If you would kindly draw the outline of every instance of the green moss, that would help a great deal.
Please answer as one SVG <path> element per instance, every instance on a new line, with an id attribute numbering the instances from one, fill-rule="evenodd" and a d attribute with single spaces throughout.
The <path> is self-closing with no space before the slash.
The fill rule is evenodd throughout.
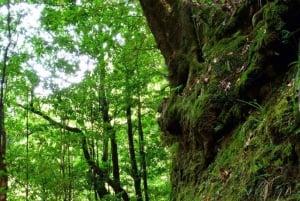
<path id="1" fill-rule="evenodd" d="M 281 30 L 284 27 L 285 23 L 283 19 L 282 20 L 282 15 L 286 13 L 288 11 L 288 7 L 281 1 L 277 0 L 269 4 L 268 5 L 265 9 L 264 14 L 264 19 L 268 25 L 269 28 L 277 30 Z"/>
<path id="2" fill-rule="evenodd" d="M 289 101 L 290 97 L 293 97 L 292 89 L 287 91 L 282 93 L 281 99 L 276 103 L 274 108 L 274 104 L 272 104 L 273 106 L 269 111 L 267 115 L 266 127 L 269 134 L 270 138 L 273 143 L 277 143 L 283 140 L 286 140 L 291 137 L 293 132 L 295 132 L 298 126 L 295 114 L 295 110 L 292 101 Z"/>
<path id="3" fill-rule="evenodd" d="M 219 26 L 223 23 L 225 18 L 226 18 L 226 13 L 222 10 L 220 6 L 216 5 L 217 6 L 213 6 L 206 4 L 201 4 L 201 6 L 192 8 L 192 15 L 193 19 L 194 27 L 197 33 L 198 40 L 201 45 L 213 44 L 216 40 L 208 36 L 214 36 L 214 32 L 218 26 Z"/>
<path id="4" fill-rule="evenodd" d="M 234 52 L 238 50 L 237 49 L 241 47 L 245 44 L 246 40 L 246 36 L 240 34 L 240 32 L 236 32 L 232 37 L 225 38 L 221 40 L 217 43 L 212 46 L 208 46 L 209 50 L 206 51 L 207 55 L 208 56 L 212 57 L 229 54 L 230 52 Z"/>
<path id="5" fill-rule="evenodd" d="M 203 178 L 209 177 L 209 181 L 199 185 L 199 193 L 204 196 L 210 195 L 210 200 L 259 200 L 266 187 L 266 181 L 270 181 L 274 182 L 274 186 L 268 190 L 271 192 L 268 196 L 272 201 L 272 192 L 278 196 L 279 189 L 283 190 L 287 188 L 287 181 L 285 178 L 278 179 L 276 175 L 276 169 L 286 165 L 293 152 L 293 145 L 287 141 L 278 145 L 270 143 L 269 134 L 265 128 L 266 123 L 266 119 L 270 113 L 254 114 L 260 121 L 256 121 L 256 125 L 253 127 L 253 117 L 251 114 L 242 126 L 237 128 L 230 136 L 223 140 L 218 154 L 214 162 L 204 173 Z M 224 180 L 220 171 L 222 168 L 229 172 L 230 176 Z M 280 103 L 278 107 L 284 106 L 284 103 Z M 257 117 L 259 114 L 261 117 Z"/>
<path id="6" fill-rule="evenodd" d="M 261 9 L 263 16 L 254 27 L 242 28 L 238 31 L 234 29 L 240 22 L 232 20 L 227 26 L 214 24 L 212 16 L 224 15 L 223 11 L 213 8 L 201 11 L 197 10 L 193 11 L 195 22 L 202 22 L 197 28 L 199 40 L 199 44 L 195 44 L 191 47 L 184 47 L 185 51 L 179 53 L 185 58 L 177 62 L 182 66 L 188 62 L 189 73 L 187 83 L 179 91 L 174 90 L 165 113 L 166 122 L 172 125 L 177 125 L 178 136 L 173 136 L 176 142 L 176 148 L 173 152 L 174 158 L 172 179 L 174 200 L 182 200 L 189 201 L 197 199 L 202 200 L 268 200 L 287 199 L 280 192 L 285 192 L 290 188 L 294 194 L 290 197 L 299 197 L 295 192 L 300 189 L 288 175 L 298 178 L 297 174 L 289 173 L 294 164 L 298 164 L 300 159 L 300 128 L 296 117 L 299 113 L 294 90 L 285 85 L 295 76 L 286 77 L 274 73 L 270 77 L 269 67 L 272 68 L 274 58 L 281 56 L 282 52 L 277 52 L 273 44 L 280 44 L 280 36 L 276 31 L 285 26 L 283 17 L 286 13 L 286 7 L 282 1 L 276 0 L 268 3 Z M 214 136 L 216 142 L 209 147 L 216 153 L 211 161 L 207 162 L 205 152 L 205 140 L 209 139 Z M 202 47 L 204 62 L 200 63 L 195 52 L 198 46 Z M 216 36 L 215 27 L 219 27 L 220 34 Z M 225 91 L 224 84 L 232 83 Z M 233 34 L 229 37 L 224 37 L 229 33 Z M 290 75 L 295 71 L 286 73 Z M 283 62 L 283 68 L 287 67 Z M 265 92 L 261 88 L 266 88 Z M 282 87 L 278 87 L 281 83 Z"/>

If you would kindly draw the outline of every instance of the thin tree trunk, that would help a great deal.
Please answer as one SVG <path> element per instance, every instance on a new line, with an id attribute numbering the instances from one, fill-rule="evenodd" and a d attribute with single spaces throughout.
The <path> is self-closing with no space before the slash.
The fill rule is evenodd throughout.
<path id="1" fill-rule="evenodd" d="M 73 183 L 72 166 L 72 157 L 70 151 L 70 136 L 68 132 L 67 152 L 67 157 L 68 167 L 67 165 L 68 171 L 68 201 L 71 201 L 72 199 L 72 195 Z"/>
<path id="2" fill-rule="evenodd" d="M 105 95 L 105 93 L 102 98 L 102 118 L 104 126 L 104 132 L 106 136 L 110 139 L 111 148 L 111 152 L 113 171 L 113 178 L 115 182 L 120 183 L 120 173 L 118 154 L 118 150 L 116 138 L 116 134 L 114 129 L 110 122 L 109 113 L 109 105 Z M 105 157 L 106 161 L 107 159 L 108 145 L 108 141 L 106 137 L 105 136 L 104 143 L 104 149 L 105 147 L 103 158 Z"/>
<path id="3" fill-rule="evenodd" d="M 108 133 L 104 132 L 103 137 L 102 148 L 103 146 L 102 155 L 102 159 L 101 159 L 104 164 L 107 164 L 108 160 L 109 151 L 108 153 L 109 147 L 109 138 Z"/>
<path id="4" fill-rule="evenodd" d="M 142 124 L 142 117 L 141 110 L 142 108 L 140 96 L 140 92 L 139 90 L 138 99 L 138 114 L 137 112 L 138 118 L 138 126 L 139 144 L 139 148 L 140 160 L 141 171 L 143 182 L 144 193 L 145 201 L 149 201 L 148 187 L 147 176 L 147 171 L 146 154 L 144 148 L 145 150 L 144 136 Z"/>
<path id="5" fill-rule="evenodd" d="M 104 125 L 104 129 L 105 135 L 108 135 L 110 140 L 111 146 L 111 151 L 113 170 L 113 181 L 120 184 L 120 170 L 119 165 L 118 150 L 115 131 L 112 125 L 111 125 L 109 113 L 109 102 L 107 99 L 106 94 L 106 90 L 104 86 L 105 82 L 105 77 L 106 73 L 104 68 L 101 68 L 100 71 L 100 81 L 99 79 L 100 85 L 100 95 L 99 97 L 101 105 L 100 109 L 101 109 L 103 125 Z M 107 149 L 108 145 L 106 139 L 104 139 L 104 145 Z"/>
<path id="6" fill-rule="evenodd" d="M 6 193 L 8 186 L 8 180 L 7 169 L 5 161 L 6 149 L 6 133 L 4 125 L 4 105 L 2 101 L 0 103 L 0 201 L 6 201 Z"/>
<path id="7" fill-rule="evenodd" d="M 130 105 L 126 108 L 127 126 L 128 141 L 129 147 L 129 151 L 130 159 L 132 170 L 132 176 L 134 181 L 134 185 L 136 193 L 137 199 L 138 201 L 142 201 L 141 181 L 140 176 L 138 170 L 136 158 L 135 153 L 134 142 L 132 125 L 131 112 L 131 107 Z"/>
<path id="8" fill-rule="evenodd" d="M 62 185 L 61 187 L 63 191 L 63 196 L 62 194 L 63 200 L 63 201 L 67 201 L 67 189 L 66 182 L 65 182 L 67 178 L 66 177 L 65 169 L 66 171 L 65 161 L 66 147 L 65 143 L 64 134 L 65 130 L 63 129 L 61 129 L 60 132 L 60 168 L 62 180 Z"/>
<path id="9" fill-rule="evenodd" d="M 26 201 L 30 200 L 29 199 L 29 112 L 30 111 L 26 110 L 26 188 L 25 186 L 26 194 Z M 30 93 L 28 90 L 27 97 L 27 102 L 28 108 L 30 103 L 29 97 L 29 93 Z"/>
<path id="10" fill-rule="evenodd" d="M 102 198 L 109 193 L 106 188 L 105 185 L 105 181 L 101 176 L 100 178 L 96 171 L 95 170 L 90 168 L 91 175 L 92 177 L 92 181 L 94 192 L 95 201 L 96 200 L 98 200 Z M 98 165 L 98 159 L 97 157 L 95 144 L 94 139 L 88 140 L 86 137 L 86 147 L 89 154 L 93 162 Z M 103 171 L 105 175 L 108 175 L 108 171 L 105 167 L 103 170 Z"/>
<path id="11" fill-rule="evenodd" d="M 111 143 L 112 165 L 113 163 L 113 178 L 115 182 L 120 184 L 120 175 L 118 155 L 118 151 L 116 139 L 116 135 L 114 130 L 113 129 L 110 137 Z"/>
<path id="12" fill-rule="evenodd" d="M 108 102 L 106 98 L 105 92 L 103 92 L 101 99 L 102 106 L 101 108 L 103 124 L 104 124 L 104 128 L 105 136 L 106 134 L 109 138 L 111 143 L 111 150 L 113 169 L 113 177 L 116 182 L 120 183 L 119 165 L 118 156 L 118 151 L 117 144 L 115 136 L 115 132 L 111 124 L 110 125 L 109 110 L 109 106 Z M 103 142 L 105 143 L 106 148 L 108 148 L 108 141 Z"/>
<path id="13" fill-rule="evenodd" d="M 3 57 L 3 63 L 1 71 L 0 94 L 0 201 L 6 201 L 7 199 L 8 180 L 7 167 L 5 160 L 6 156 L 6 147 L 7 139 L 5 127 L 5 112 L 4 97 L 6 78 L 6 74 L 8 59 L 8 52 L 11 45 L 11 26 L 10 5 L 10 0 L 8 0 L 7 3 L 7 11 L 8 9 L 7 18 L 7 25 L 8 39 L 8 43 L 5 49 Z"/>

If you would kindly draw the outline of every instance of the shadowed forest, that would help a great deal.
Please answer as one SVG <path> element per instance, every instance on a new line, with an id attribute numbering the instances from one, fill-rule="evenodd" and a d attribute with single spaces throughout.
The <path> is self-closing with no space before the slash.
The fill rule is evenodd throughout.
<path id="1" fill-rule="evenodd" d="M 38 200 L 45 201 L 168 201 L 245 201 L 300 200 L 300 75 L 300 0 L 294 0 L 114 0 L 66 0 L 26 1 L 0 0 L 0 201 Z"/>

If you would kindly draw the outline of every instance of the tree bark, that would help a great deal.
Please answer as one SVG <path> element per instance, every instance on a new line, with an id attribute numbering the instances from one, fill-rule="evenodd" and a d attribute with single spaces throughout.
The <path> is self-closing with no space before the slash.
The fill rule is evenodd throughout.
<path id="1" fill-rule="evenodd" d="M 172 187 L 171 200 L 189 200 L 193 197 L 206 194 L 205 190 L 199 194 L 199 187 L 204 179 L 211 178 L 205 171 L 208 166 L 212 169 L 219 164 L 217 155 L 223 155 L 219 145 L 226 144 L 226 148 L 232 146 L 223 141 L 231 136 L 244 125 L 246 118 L 251 119 L 249 106 L 254 99 L 257 104 L 265 104 L 262 108 L 271 111 L 268 107 L 274 102 L 274 93 L 282 94 L 286 83 L 291 82 L 295 70 L 290 63 L 297 60 L 296 47 L 299 41 L 299 22 L 294 20 L 300 17 L 300 1 L 227 1 L 223 3 L 217 0 L 213 4 L 198 3 L 191 0 L 140 0 L 143 11 L 158 46 L 165 59 L 168 68 L 170 87 L 177 90 L 171 90 L 170 97 L 161 103 L 159 124 L 163 132 L 162 136 L 168 144 L 175 144 L 179 147 L 174 153 L 171 178 Z M 212 195 L 209 191 L 206 199 L 220 199 Z M 289 126 L 289 133 L 285 139 L 294 137 Z M 237 100 L 245 100 L 249 105 L 241 104 Z M 266 122 L 262 121 L 259 127 L 264 127 Z M 274 141 L 273 131 L 268 133 Z M 298 148 L 299 141 L 293 145 Z M 270 115 L 263 115 L 264 120 Z M 282 139 L 280 133 L 277 139 Z M 267 166 L 263 171 L 269 171 Z M 272 123 L 271 127 L 277 127 Z M 216 192 L 222 192 L 219 188 Z M 286 143 L 282 140 L 282 144 Z"/>
<path id="2" fill-rule="evenodd" d="M 133 134 L 131 114 L 131 107 L 130 105 L 126 108 L 127 126 L 128 141 L 129 147 L 129 152 L 131 165 L 132 171 L 132 176 L 134 181 L 134 185 L 136 193 L 137 199 L 138 201 L 142 201 L 142 200 L 141 181 L 138 169 L 137 164 L 135 153 L 134 141 Z"/>
<path id="3" fill-rule="evenodd" d="M 138 96 L 138 109 L 137 113 L 138 119 L 138 126 L 139 144 L 139 150 L 140 158 L 141 173 L 143 181 L 144 195 L 145 201 L 149 201 L 148 187 L 147 176 L 147 165 L 146 160 L 145 145 L 143 129 L 142 120 L 142 105 L 140 96 L 140 89 L 139 87 Z"/>
<path id="4" fill-rule="evenodd" d="M 4 125 L 4 105 L 2 101 L 0 103 L 0 201 L 6 201 L 6 193 L 8 186 L 8 180 L 7 169 L 5 160 L 6 154 L 6 133 Z"/>
<path id="5" fill-rule="evenodd" d="M 115 182 L 120 183 L 120 175 L 118 153 L 118 149 L 116 139 L 116 134 L 114 129 L 110 122 L 109 113 L 109 105 L 107 100 L 105 99 L 107 98 L 103 98 L 102 103 L 102 118 L 104 125 L 105 136 L 106 134 L 110 140 L 111 147 L 111 151 L 113 170 L 113 177 Z M 106 148 L 108 148 L 107 142 L 104 142 Z"/>
<path id="6" fill-rule="evenodd" d="M 189 76 L 189 72 L 191 68 L 194 68 L 195 62 L 192 58 L 196 58 L 199 63 L 203 61 L 200 42 L 197 39 L 192 20 L 192 16 L 191 7 L 192 1 L 188 0 L 183 1 L 169 0 L 139 0 L 145 16 L 156 41 L 157 45 L 165 59 L 168 68 L 170 87 L 176 87 L 180 86 L 182 89 L 186 86 Z"/>
<path id="7" fill-rule="evenodd" d="M 105 138 L 104 141 L 104 148 L 105 148 L 103 157 L 107 158 L 108 157 L 107 150 L 108 146 L 107 135 L 110 140 L 111 146 L 111 151 L 113 170 L 113 180 L 118 183 L 120 184 L 120 170 L 119 165 L 118 150 L 116 138 L 116 133 L 112 125 L 111 125 L 109 113 L 109 102 L 107 99 L 106 94 L 106 90 L 104 86 L 105 77 L 105 73 L 106 73 L 104 68 L 101 68 L 100 71 L 100 93 L 99 97 L 101 105 L 100 105 L 102 116 L 102 122 L 103 120 Z"/>
<path id="8" fill-rule="evenodd" d="M 110 123 L 109 112 L 109 105 L 107 99 L 106 101 L 106 97 L 103 97 L 101 103 L 102 101 L 102 119 L 104 126 L 104 131 L 105 135 L 107 135 L 110 140 L 111 155 L 112 159 L 113 169 L 113 177 L 115 182 L 120 183 L 120 172 L 119 163 L 118 148 L 116 138 L 116 133 L 113 127 Z"/>

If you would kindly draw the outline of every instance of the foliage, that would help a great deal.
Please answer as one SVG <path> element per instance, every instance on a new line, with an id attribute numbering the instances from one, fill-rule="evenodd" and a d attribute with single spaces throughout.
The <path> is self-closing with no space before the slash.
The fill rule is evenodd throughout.
<path id="1" fill-rule="evenodd" d="M 142 123 L 145 139 L 146 160 L 148 167 L 148 183 L 151 200 L 166 200 L 170 190 L 168 182 L 168 151 L 159 144 L 159 131 L 155 118 L 159 100 L 165 95 L 165 91 L 160 89 L 161 85 L 165 84 L 164 78 L 166 73 L 163 69 L 162 59 L 155 47 L 154 41 L 146 25 L 139 6 L 135 2 L 127 1 L 83 1 L 79 4 L 65 1 L 54 2 L 50 1 L 43 5 L 27 3 L 14 3 L 13 15 L 14 25 L 13 34 L 15 42 L 15 48 L 11 50 L 8 71 L 6 90 L 6 112 L 7 118 L 5 123 L 8 135 L 7 163 L 9 168 L 9 177 L 10 185 L 8 197 L 13 200 L 97 200 L 93 181 L 94 177 L 82 152 L 82 136 L 77 133 L 73 133 L 64 128 L 68 126 L 80 129 L 87 139 L 89 152 L 100 167 L 107 170 L 111 178 L 113 170 L 110 153 L 108 162 L 104 162 L 100 159 L 104 154 L 105 139 L 111 137 L 110 129 L 115 129 L 120 164 L 121 184 L 133 199 L 134 192 L 133 183 L 126 139 L 125 106 L 130 103 L 133 110 L 132 114 L 135 146 L 139 147 L 137 132 L 137 111 L 140 95 L 142 108 Z M 103 101 L 104 96 L 109 105 L 109 122 L 103 122 Z M 40 19 L 33 19 L 33 24 L 25 25 L 30 19 L 30 12 L 37 14 L 41 12 Z M 44 116 L 32 113 L 32 109 L 42 112 L 59 123 L 55 124 Z M 113 200 L 120 200 L 119 195 L 111 194 L 102 199 Z M 6 27 L 1 24 L 0 34 L 1 38 L 5 38 Z M 1 11 L 1 18 L 5 18 L 6 13 Z M 136 150 L 139 163 L 141 158 Z M 57 125 L 67 125 L 61 127 Z"/>

